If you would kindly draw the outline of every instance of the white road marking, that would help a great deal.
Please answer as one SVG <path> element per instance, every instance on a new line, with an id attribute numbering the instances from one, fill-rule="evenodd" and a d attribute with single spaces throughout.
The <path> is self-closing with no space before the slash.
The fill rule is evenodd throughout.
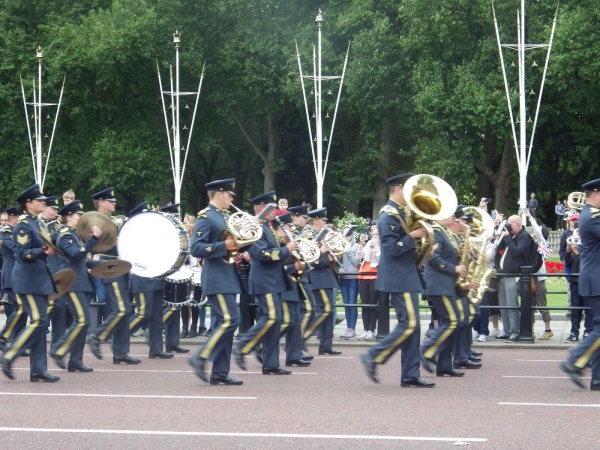
<path id="1" fill-rule="evenodd" d="M 503 378 L 522 378 L 543 379 L 570 379 L 570 377 L 566 376 L 510 376 L 504 375 Z M 592 377 L 579 377 L 582 379 L 589 379 Z"/>
<path id="2" fill-rule="evenodd" d="M 196 373 L 192 370 L 173 370 L 151 369 L 142 369 L 132 368 L 130 369 L 94 369 L 94 372 L 137 372 L 160 373 Z M 262 372 L 258 372 L 242 371 L 237 372 L 231 371 L 230 374 L 262 374 Z M 318 375 L 318 373 L 304 372 L 292 372 L 292 375 Z M 29 368 L 25 367 L 26 368 L 13 368 L 13 370 L 25 370 L 29 371 Z M 65 372 L 61 369 L 48 369 L 49 371 Z M 205 371 L 206 373 L 210 373 L 210 371 Z"/>
<path id="3" fill-rule="evenodd" d="M 220 396 L 188 396 L 166 395 L 136 395 L 114 394 L 92 394 L 70 393 L 39 393 L 17 392 L 0 392 L 0 395 L 23 396 L 46 396 L 69 397 L 88 397 L 111 398 L 141 398 L 164 399 L 215 399 L 238 400 L 254 400 L 258 397 L 238 397 L 230 396 L 232 397 Z"/>
<path id="4" fill-rule="evenodd" d="M 600 404 L 561 404 L 539 403 L 516 403 L 502 402 L 497 403 L 500 405 L 527 406 L 546 406 L 569 407 L 594 407 L 599 408 Z"/>
<path id="5" fill-rule="evenodd" d="M 64 433 L 108 434 L 158 435 L 195 436 L 243 437 L 256 438 L 292 438 L 315 439 L 343 439 L 366 440 L 388 440 L 411 441 L 437 441 L 454 442 L 458 441 L 469 442 L 486 442 L 487 438 L 440 437 L 387 436 L 367 435 L 345 435 L 313 434 L 290 434 L 268 433 L 230 433 L 226 432 L 176 431 L 136 430 L 83 429 L 29 428 L 5 427 L 0 427 L 0 431 L 19 432 Z"/>
<path id="6" fill-rule="evenodd" d="M 354 357 L 350 357 L 332 356 L 314 356 L 314 359 L 354 359 Z"/>

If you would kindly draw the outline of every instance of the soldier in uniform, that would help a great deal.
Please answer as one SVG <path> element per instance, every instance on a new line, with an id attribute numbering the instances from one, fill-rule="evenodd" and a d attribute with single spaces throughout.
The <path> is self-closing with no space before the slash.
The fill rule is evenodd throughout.
<path id="1" fill-rule="evenodd" d="M 13 231 L 20 214 L 16 207 L 11 207 L 4 210 L 8 217 L 8 223 L 3 228 L 0 234 L 0 239 L 2 243 L 1 249 L 3 258 L 2 268 L 1 283 L 3 291 L 8 295 L 9 302 L 5 307 L 7 322 L 0 336 L 0 349 L 4 350 L 7 346 L 8 342 L 24 328 L 26 324 L 26 316 L 20 297 L 18 300 L 12 289 L 12 274 L 15 262 L 16 241 L 13 240 Z"/>
<path id="2" fill-rule="evenodd" d="M 263 341 L 262 364 L 262 373 L 266 375 L 272 374 L 279 375 L 288 375 L 292 372 L 279 366 L 279 340 L 282 317 L 281 296 L 283 292 L 291 290 L 291 286 L 283 269 L 283 264 L 289 257 L 291 251 L 299 249 L 297 243 L 291 242 L 284 246 L 281 240 L 269 222 L 276 218 L 274 209 L 262 219 L 262 237 L 247 250 L 251 258 L 248 285 L 249 293 L 254 295 L 259 305 L 259 314 L 256 324 L 245 333 L 233 351 L 237 363 L 243 370 L 247 369 L 243 358 Z M 270 191 L 251 200 L 255 213 L 259 214 L 270 203 L 276 202 L 276 196 L 275 191 Z"/>
<path id="3" fill-rule="evenodd" d="M 110 313 L 100 325 L 91 333 L 87 337 L 86 342 L 90 345 L 92 353 L 101 360 L 100 341 L 107 341 L 111 334 L 113 335 L 113 364 L 138 364 L 142 361 L 136 358 L 132 358 L 128 355 L 130 346 L 129 322 L 128 318 L 132 311 L 131 301 L 129 289 L 129 274 L 118 277 L 101 279 L 106 291 L 106 299 L 110 306 Z M 114 187 L 110 187 L 92 195 L 95 208 L 100 212 L 105 214 L 112 219 L 111 214 L 116 210 L 116 200 L 114 196 Z M 116 246 L 102 254 L 95 254 L 92 261 L 88 261 L 88 267 L 92 267 L 97 264 L 104 261 L 118 259 Z"/>
<path id="4" fill-rule="evenodd" d="M 310 275 L 308 271 L 304 271 L 300 282 L 298 286 L 302 294 L 301 297 L 302 302 L 300 306 L 300 312 L 302 317 L 301 322 L 301 333 L 303 337 L 313 313 L 315 305 L 315 301 L 310 284 Z M 291 231 L 295 237 L 300 237 L 304 229 L 308 222 L 308 215 L 309 205 L 302 205 L 289 208 L 288 210 L 292 215 L 292 220 Z M 314 359 L 312 355 L 302 353 L 302 359 Z"/>
<path id="5" fill-rule="evenodd" d="M 164 280 L 160 279 L 143 277 L 132 274 L 130 276 L 131 294 L 137 297 L 138 303 L 137 313 L 130 318 L 129 325 L 129 329 L 130 335 L 134 334 L 140 327 L 148 327 L 149 359 L 168 359 L 173 358 L 174 354 L 163 351 L 163 312 Z M 148 210 L 148 202 L 143 202 L 131 210 L 129 217 L 130 218 L 137 214 Z"/>
<path id="6" fill-rule="evenodd" d="M 163 311 L 163 322 L 165 333 L 166 351 L 170 353 L 188 353 L 189 349 L 180 346 L 180 339 L 179 326 L 181 319 L 181 305 L 166 305 Z M 179 209 L 180 203 L 163 206 L 160 211 L 164 213 L 170 214 L 178 218 L 179 216 Z"/>
<path id="7" fill-rule="evenodd" d="M 30 323 L 21 331 L 10 348 L 0 358 L 3 372 L 9 379 L 14 379 L 11 367 L 13 362 L 23 348 L 30 347 L 30 381 L 34 382 L 38 381 L 53 382 L 57 381 L 61 378 L 47 373 L 46 336 L 46 331 L 48 324 L 47 310 L 48 306 L 48 296 L 56 293 L 56 289 L 46 262 L 47 257 L 54 254 L 53 250 L 47 247 L 39 234 L 38 215 L 44 210 L 46 197 L 42 193 L 40 186 L 36 184 L 23 191 L 16 199 L 19 204 L 19 209 L 24 213 L 19 218 L 13 232 L 13 239 L 16 243 L 15 252 L 15 264 L 12 277 L 13 291 L 23 304 L 26 312 L 30 319 Z"/>
<path id="8" fill-rule="evenodd" d="M 421 379 L 419 370 L 420 360 L 419 346 L 420 342 L 420 324 L 418 294 L 424 289 L 414 253 L 415 241 L 426 236 L 426 231 L 422 228 L 411 231 L 406 224 L 406 202 L 404 196 L 403 185 L 414 174 L 408 173 L 390 178 L 386 181 L 389 188 L 389 200 L 380 213 L 378 227 L 380 236 L 381 254 L 378 274 L 375 287 L 379 291 L 391 293 L 391 302 L 395 308 L 398 324 L 390 334 L 360 357 L 368 375 L 374 382 L 378 382 L 376 375 L 376 364 L 384 364 L 399 348 L 402 352 L 401 359 L 401 387 L 434 387 L 435 383 Z"/>
<path id="9" fill-rule="evenodd" d="M 455 284 L 457 275 L 465 278 L 467 271 L 465 265 L 460 265 L 459 252 L 459 245 L 452 231 L 447 228 L 455 220 L 454 216 L 440 221 L 434 226 L 435 241 L 434 253 L 426 262 L 424 269 L 424 276 L 427 300 L 433 303 L 438 313 L 438 326 L 429 338 L 421 345 L 421 361 L 424 367 L 428 372 L 433 373 L 432 364 L 437 364 L 436 369 L 437 376 L 463 377 L 464 372 L 453 369 L 452 358 L 454 335 L 457 329 L 459 312 L 457 302 L 461 301 L 455 296 Z M 439 355 L 436 362 L 435 355 Z"/>
<path id="10" fill-rule="evenodd" d="M 86 257 L 97 242 L 97 238 L 101 237 L 102 231 L 98 226 L 93 226 L 91 230 L 92 234 L 83 245 L 76 228 L 83 211 L 80 200 L 74 200 L 60 210 L 61 219 L 64 224 L 59 233 L 57 246 L 67 257 L 68 261 L 61 260 L 61 269 L 73 269 L 76 273 L 75 281 L 66 297 L 66 305 L 74 319 L 65 334 L 59 337 L 56 342 L 51 345 L 50 354 L 60 368 L 67 368 L 69 372 L 93 372 L 92 368 L 86 367 L 83 363 L 83 351 L 85 346 L 86 332 L 90 322 L 90 298 L 94 291 L 89 274 L 87 270 Z M 70 356 L 67 366 L 63 361 L 63 357 L 70 351 Z"/>
<path id="11" fill-rule="evenodd" d="M 233 335 L 239 323 L 239 313 L 235 296 L 242 293 L 241 281 L 234 265 L 223 261 L 233 252 L 237 251 L 237 243 L 231 234 L 225 240 L 221 240 L 221 233 L 227 229 L 227 222 L 230 216 L 229 209 L 234 197 L 235 178 L 213 181 L 205 185 L 208 192 L 209 205 L 198 214 L 189 251 L 193 257 L 204 259 L 201 283 L 211 308 L 211 332 L 208 339 L 198 352 L 189 359 L 189 364 L 194 368 L 196 373 L 203 381 L 208 382 L 204 369 L 207 360 L 213 361 L 210 384 L 242 385 L 243 381 L 229 377 Z"/>
<path id="12" fill-rule="evenodd" d="M 593 330 L 585 340 L 571 350 L 567 359 L 560 364 L 561 370 L 568 374 L 579 387 L 584 387 L 581 377 L 583 369 L 591 362 L 591 379 L 590 390 L 595 391 L 600 391 L 600 279 L 597 274 L 600 263 L 600 178 L 581 185 L 586 194 L 586 203 L 581 212 L 579 222 L 579 232 L 581 241 L 580 266 L 578 282 L 580 295 L 584 298 L 585 304 L 591 308 L 594 316 Z"/>
<path id="13" fill-rule="evenodd" d="M 302 268 L 301 263 L 292 256 L 284 265 L 285 272 L 289 278 L 292 290 L 282 292 L 282 308 L 283 322 L 281 326 L 281 335 L 285 337 L 286 367 L 306 367 L 311 365 L 310 361 L 304 360 L 302 351 L 303 345 L 303 340 L 301 326 L 300 305 L 303 295 L 301 291 L 299 279 L 308 271 L 307 267 Z M 292 218 L 292 213 L 288 212 L 278 216 L 276 220 L 281 224 L 281 227 L 290 227 Z M 285 243 L 287 239 L 287 234 L 280 228 L 276 229 Z M 287 228 L 287 232 L 291 235 L 291 230 Z"/>
<path id="14" fill-rule="evenodd" d="M 332 311 L 335 311 L 333 293 L 333 288 L 339 287 L 339 282 L 332 268 L 333 261 L 329 255 L 330 250 L 324 243 L 321 247 L 321 257 L 316 261 L 312 263 L 314 270 L 311 271 L 310 278 L 310 285 L 317 305 L 319 309 L 305 331 L 304 335 L 304 339 L 308 339 L 318 327 L 319 329 L 319 355 L 329 354 L 330 355 L 339 355 L 343 352 L 332 349 L 333 329 Z M 311 228 L 318 232 L 325 227 L 327 220 L 327 208 L 318 208 L 308 213 Z"/>

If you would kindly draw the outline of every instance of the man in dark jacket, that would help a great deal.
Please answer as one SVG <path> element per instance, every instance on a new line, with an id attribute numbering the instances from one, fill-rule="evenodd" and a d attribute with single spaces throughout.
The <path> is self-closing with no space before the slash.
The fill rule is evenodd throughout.
<path id="1" fill-rule="evenodd" d="M 499 263 L 497 273 L 518 273 L 520 266 L 524 265 L 531 243 L 531 238 L 522 225 L 522 221 L 520 216 L 514 215 L 507 220 L 507 229 L 504 230 L 502 239 L 498 247 L 498 252 L 502 251 L 502 256 Z M 504 306 L 519 307 L 517 288 L 518 277 L 500 277 L 498 294 L 500 306 Z M 502 309 L 501 314 L 504 330 L 509 336 L 506 342 L 517 342 L 520 334 L 520 309 Z"/>

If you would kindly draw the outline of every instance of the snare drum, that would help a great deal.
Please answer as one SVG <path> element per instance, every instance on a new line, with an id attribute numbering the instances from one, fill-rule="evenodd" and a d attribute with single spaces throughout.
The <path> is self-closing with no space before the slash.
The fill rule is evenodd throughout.
<path id="1" fill-rule="evenodd" d="M 165 301 L 170 304 L 179 305 L 186 305 L 190 300 L 190 281 L 192 277 L 192 270 L 187 266 L 183 266 L 176 272 L 165 278 Z"/>
<path id="2" fill-rule="evenodd" d="M 121 259 L 128 261 L 132 264 L 131 273 L 142 277 L 153 278 L 165 277 L 172 274 L 181 268 L 187 257 L 188 245 L 188 233 L 180 221 L 168 214 L 150 210 L 135 215 L 127 219 L 119 231 L 117 249 Z"/>

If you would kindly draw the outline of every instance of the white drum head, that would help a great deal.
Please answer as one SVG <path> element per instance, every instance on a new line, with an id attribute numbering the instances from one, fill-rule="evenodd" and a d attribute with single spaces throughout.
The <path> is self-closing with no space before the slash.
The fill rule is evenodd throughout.
<path id="1" fill-rule="evenodd" d="M 128 219 L 123 225 L 118 236 L 118 252 L 121 259 L 128 261 L 132 264 L 131 273 L 142 277 L 153 278 L 164 276 L 172 272 L 181 256 L 182 252 L 187 250 L 187 235 L 183 235 L 185 242 L 182 242 L 182 234 L 179 227 L 184 228 L 176 221 L 165 214 L 154 211 L 148 211 L 136 215 Z"/>
<path id="2" fill-rule="evenodd" d="M 192 277 L 193 273 L 191 269 L 187 266 L 182 266 L 179 270 L 167 276 L 165 279 L 168 282 L 175 283 L 179 283 L 188 282 Z"/>

